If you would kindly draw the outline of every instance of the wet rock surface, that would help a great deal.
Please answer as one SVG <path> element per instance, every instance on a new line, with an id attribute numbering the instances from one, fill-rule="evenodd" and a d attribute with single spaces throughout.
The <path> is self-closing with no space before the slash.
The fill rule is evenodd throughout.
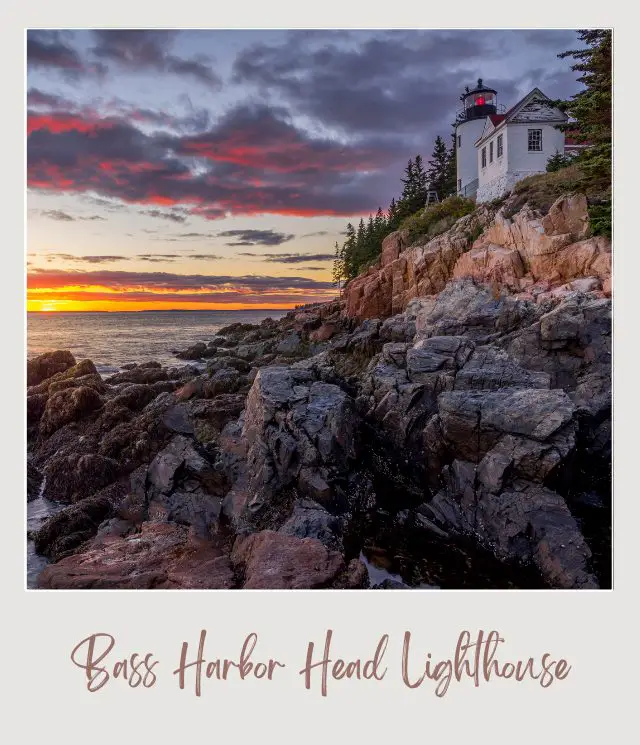
<path id="1" fill-rule="evenodd" d="M 603 290 L 611 248 L 589 237 L 580 200 L 560 199 L 545 217 L 523 210 L 512 218 L 483 208 L 424 245 L 411 246 L 402 231 L 385 239 L 380 267 L 349 283 L 344 300 L 301 308 L 257 325 L 233 324 L 175 356 L 198 363 L 165 368 L 154 362 L 132 365 L 103 380 L 89 360 L 78 362 L 66 351 L 28 361 L 27 421 L 29 457 L 27 499 L 41 496 L 67 505 L 41 525 L 33 536 L 37 551 L 52 562 L 40 573 L 39 586 L 53 588 L 329 588 L 538 587 L 587 588 L 610 586 L 611 438 L 611 301 Z"/>

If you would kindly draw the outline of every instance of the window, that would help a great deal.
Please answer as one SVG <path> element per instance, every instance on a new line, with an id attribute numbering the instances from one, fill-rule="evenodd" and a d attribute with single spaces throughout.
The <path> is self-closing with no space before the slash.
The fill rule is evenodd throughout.
<path id="1" fill-rule="evenodd" d="M 462 189 L 462 183 L 461 179 L 458 179 L 458 191 L 461 191 Z"/>
<path id="2" fill-rule="evenodd" d="M 485 168 L 487 164 L 486 155 L 486 147 L 483 147 L 481 153 L 481 163 L 483 168 Z"/>
<path id="3" fill-rule="evenodd" d="M 503 136 L 502 134 L 498 136 L 497 141 L 497 157 L 500 158 L 503 154 Z"/>
<path id="4" fill-rule="evenodd" d="M 458 135 L 457 139 L 458 141 L 458 148 L 462 147 L 461 146 L 461 135 Z"/>
<path id="5" fill-rule="evenodd" d="M 542 129 L 528 129 L 528 151 L 542 151 Z"/>
<path id="6" fill-rule="evenodd" d="M 494 143 L 492 140 L 489 144 L 489 162 L 493 162 L 494 152 Z"/>

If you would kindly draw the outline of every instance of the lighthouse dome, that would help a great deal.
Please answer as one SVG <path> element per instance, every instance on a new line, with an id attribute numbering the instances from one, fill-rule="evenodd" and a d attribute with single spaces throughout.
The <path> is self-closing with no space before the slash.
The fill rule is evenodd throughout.
<path id="1" fill-rule="evenodd" d="M 460 117 L 461 121 L 483 118 L 497 113 L 497 91 L 484 85 L 482 78 L 479 78 L 476 86 L 472 91 L 468 87 L 460 97 L 463 103 L 463 111 Z"/>

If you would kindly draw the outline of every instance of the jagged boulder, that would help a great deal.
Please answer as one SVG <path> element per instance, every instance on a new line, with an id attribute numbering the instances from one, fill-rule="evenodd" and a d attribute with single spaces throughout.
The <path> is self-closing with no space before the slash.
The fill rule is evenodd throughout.
<path id="1" fill-rule="evenodd" d="M 85 546 L 83 551 L 66 557 L 44 569 L 37 580 L 40 588 L 54 589 L 228 589 L 234 585 L 233 570 L 228 557 L 216 544 L 198 538 L 186 527 L 174 523 L 144 522 L 139 533 L 121 536 L 115 535 L 98 536 Z"/>
<path id="2" fill-rule="evenodd" d="M 103 399 L 93 388 L 86 386 L 67 388 L 57 392 L 49 396 L 40 420 L 40 431 L 44 436 L 49 435 L 67 423 L 76 421 L 101 408 L 103 404 Z"/>
<path id="3" fill-rule="evenodd" d="M 182 435 L 176 435 L 162 451 L 152 461 L 146 473 L 145 495 L 150 517 L 193 526 L 197 534 L 204 537 L 216 533 L 221 510 L 222 498 L 228 487 L 227 481 L 220 468 L 207 457 L 207 453 L 193 440 Z"/>
<path id="4" fill-rule="evenodd" d="M 58 454 L 54 457 L 49 459 L 43 469 L 46 479 L 43 497 L 63 502 L 78 502 L 117 480 L 122 475 L 122 469 L 119 463 L 113 459 L 94 453 L 71 452 L 67 454 Z"/>
<path id="5" fill-rule="evenodd" d="M 310 589 L 328 587 L 345 569 L 342 554 L 329 549 L 319 541 L 313 538 L 301 538 L 291 535 L 266 530 L 244 537 L 240 537 L 236 540 L 231 557 L 232 562 L 237 566 L 244 576 L 243 587 L 247 589 Z"/>
<path id="6" fill-rule="evenodd" d="M 27 360 L 27 387 L 35 386 L 58 373 L 63 372 L 76 364 L 76 360 L 70 351 L 66 350 L 58 350 L 40 355 L 30 360 Z"/>
<path id="7" fill-rule="evenodd" d="M 493 458 L 491 464 L 477 466 L 471 462 L 457 460 L 443 470 L 444 489 L 437 493 L 428 506 L 430 514 L 440 523 L 475 536 L 485 545 L 502 558 L 534 563 L 550 586 L 565 588 L 596 588 L 598 584 L 589 567 L 590 551 L 563 497 L 539 484 L 523 480 L 504 483 L 505 471 L 510 467 L 509 458 Z"/>
<path id="8" fill-rule="evenodd" d="M 286 367 L 269 367 L 259 370 L 247 398 L 242 434 L 246 444 L 246 487 L 239 493 L 236 488 L 225 498 L 225 510 L 235 524 L 260 525 L 270 520 L 274 511 L 283 512 L 281 500 L 295 499 L 295 492 L 335 508 L 344 506 L 345 496 L 342 481 L 347 475 L 356 455 L 356 421 L 353 400 L 337 386 L 317 381 L 309 370 Z"/>

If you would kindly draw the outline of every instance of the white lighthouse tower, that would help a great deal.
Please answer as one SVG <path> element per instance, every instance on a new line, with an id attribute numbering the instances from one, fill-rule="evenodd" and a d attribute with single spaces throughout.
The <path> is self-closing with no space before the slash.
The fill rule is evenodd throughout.
<path id="1" fill-rule="evenodd" d="M 483 85 L 482 79 L 478 79 L 476 88 L 472 90 L 467 89 L 460 97 L 463 104 L 463 110 L 458 114 L 456 128 L 457 193 L 462 196 L 471 197 L 475 195 L 478 188 L 478 156 L 475 144 L 482 134 L 484 129 L 487 116 L 497 114 L 497 92 Z"/>

